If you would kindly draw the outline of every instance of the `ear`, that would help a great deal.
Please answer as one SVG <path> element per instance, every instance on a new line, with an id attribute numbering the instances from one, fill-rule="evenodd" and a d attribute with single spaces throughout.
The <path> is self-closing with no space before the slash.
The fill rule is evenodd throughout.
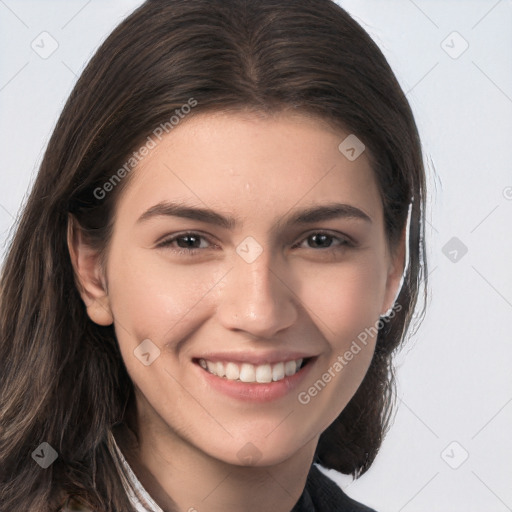
<path id="1" fill-rule="evenodd" d="M 400 283 L 405 268 L 406 250 L 406 242 L 407 224 L 403 230 L 398 244 L 389 252 L 390 256 L 390 261 L 388 271 L 384 300 L 382 305 L 381 316 L 386 316 L 393 307 L 401 288 L 401 283 Z"/>
<path id="2" fill-rule="evenodd" d="M 91 247 L 85 242 L 83 232 L 73 215 L 68 214 L 67 244 L 75 276 L 75 281 L 83 301 L 86 306 L 89 318 L 98 325 L 107 326 L 113 324 L 113 316 L 111 310 L 106 283 L 100 263 L 99 258 L 99 253 Z"/>

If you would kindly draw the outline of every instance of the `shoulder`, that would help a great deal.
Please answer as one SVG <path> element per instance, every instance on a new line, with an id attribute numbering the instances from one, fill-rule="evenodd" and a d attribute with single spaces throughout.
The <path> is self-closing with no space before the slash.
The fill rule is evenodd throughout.
<path id="1" fill-rule="evenodd" d="M 310 472 L 308 476 L 306 487 L 316 510 L 320 512 L 327 511 L 331 512 L 335 511 L 340 512 L 376 512 L 375 510 L 360 503 L 354 500 L 344 493 L 344 491 L 332 480 L 320 471 L 316 465 L 312 464 Z"/>

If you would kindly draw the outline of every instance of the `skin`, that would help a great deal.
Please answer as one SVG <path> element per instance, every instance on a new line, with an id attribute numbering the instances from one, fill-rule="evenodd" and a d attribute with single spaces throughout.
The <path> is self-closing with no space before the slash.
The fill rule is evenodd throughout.
<path id="1" fill-rule="evenodd" d="M 385 237 L 382 205 L 376 180 L 365 152 L 351 162 L 337 148 L 347 135 L 316 118 L 286 111 L 267 118 L 255 113 L 213 113 L 191 116 L 171 131 L 131 173 L 130 181 L 117 202 L 113 235 L 105 268 L 101 268 L 97 254 L 85 244 L 79 231 L 72 231 L 68 240 L 70 253 L 90 319 L 100 325 L 114 324 L 122 356 L 137 393 L 133 422 L 140 443 L 129 459 L 143 485 L 163 509 L 191 510 L 216 512 L 225 510 L 289 512 L 302 493 L 320 434 L 339 415 L 359 386 L 369 366 L 376 340 L 370 336 L 365 347 L 306 405 L 299 402 L 296 395 L 312 386 L 349 348 L 360 332 L 374 325 L 394 303 L 404 266 L 405 239 L 391 252 Z M 274 348 L 305 351 L 319 356 L 299 388 L 274 401 L 262 403 L 243 402 L 212 389 L 199 374 L 192 357 L 210 350 L 259 352 Z M 234 217 L 240 224 L 233 230 L 200 221 L 162 215 L 137 224 L 140 215 L 161 200 L 177 200 Z M 369 215 L 371 222 L 355 218 L 340 218 L 284 227 L 283 218 L 300 209 L 332 202 L 348 203 Z M 196 242 L 197 255 L 179 254 L 175 251 L 188 245 L 181 239 L 161 248 L 156 243 L 190 230 L 204 236 Z M 147 367 L 134 354 L 135 348 L 147 338 L 160 348 L 160 355 Z M 264 250 L 251 264 L 240 257 L 235 248 L 250 235 Z M 260 459 L 248 466 L 236 454 L 249 442 L 255 446 Z M 332 235 L 325 242 L 310 239 L 316 232 Z M 349 237 L 357 244 L 353 247 L 341 244 Z"/>

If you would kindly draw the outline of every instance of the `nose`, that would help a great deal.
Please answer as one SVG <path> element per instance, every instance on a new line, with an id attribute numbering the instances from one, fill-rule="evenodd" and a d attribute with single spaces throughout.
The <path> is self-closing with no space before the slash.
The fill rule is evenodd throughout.
<path id="1" fill-rule="evenodd" d="M 227 329 L 246 332 L 260 339 L 271 339 L 278 333 L 294 324 L 298 316 L 298 299 L 293 289 L 289 273 L 284 270 L 283 265 L 278 266 L 272 262 L 270 251 L 264 250 L 255 261 L 248 263 L 239 257 L 235 257 L 234 268 L 226 275 L 224 284 L 220 289 L 220 296 L 217 314 L 222 325 Z"/>

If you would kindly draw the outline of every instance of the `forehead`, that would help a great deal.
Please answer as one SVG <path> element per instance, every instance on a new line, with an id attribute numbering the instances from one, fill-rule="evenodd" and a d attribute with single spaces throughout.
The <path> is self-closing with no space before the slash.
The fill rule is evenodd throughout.
<path id="1" fill-rule="evenodd" d="M 338 147 L 351 134 L 336 129 L 319 119 L 302 114 L 287 112 L 265 117 L 254 113 L 216 113 L 198 113 L 187 118 L 157 142 L 156 147 L 133 169 L 129 184 L 119 201 L 118 214 L 133 221 L 148 208 L 158 202 L 176 199 L 237 212 L 242 218 L 261 217 L 264 212 L 283 213 L 295 206 L 343 201 L 365 211 L 371 218 L 378 219 L 381 214 L 380 194 L 367 156 L 364 151 L 356 160 L 349 160 Z"/>

